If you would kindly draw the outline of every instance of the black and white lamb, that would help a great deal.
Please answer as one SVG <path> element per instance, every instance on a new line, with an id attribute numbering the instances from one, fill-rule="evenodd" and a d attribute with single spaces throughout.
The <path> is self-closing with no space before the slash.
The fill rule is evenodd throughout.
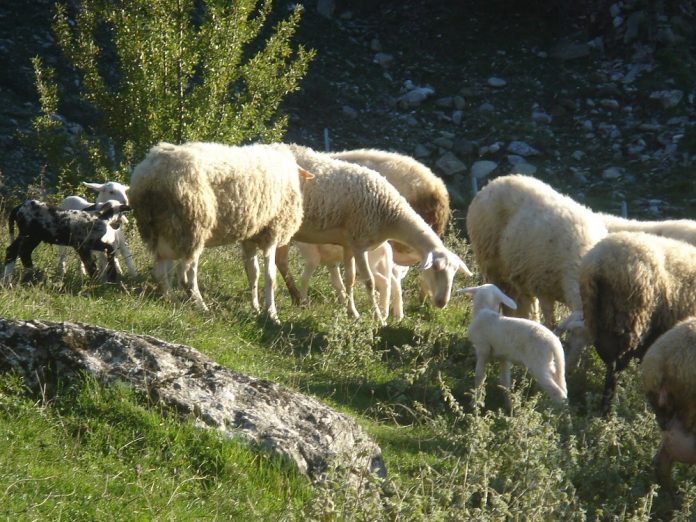
<path id="1" fill-rule="evenodd" d="M 28 200 L 12 209 L 9 218 L 9 229 L 11 244 L 7 247 L 3 280 L 8 281 L 13 274 L 16 258 L 20 257 L 25 270 L 33 270 L 32 253 L 41 242 L 52 244 L 70 246 L 76 250 L 91 277 L 95 276 L 97 269 L 91 254 L 92 250 L 106 253 L 107 259 L 107 266 L 104 273 L 107 280 L 112 280 L 117 276 L 114 261 L 114 246 L 117 240 L 116 228 L 122 213 L 130 210 L 129 206 L 113 201 L 105 202 L 97 212 L 90 212 L 89 207 L 85 210 L 63 210 L 36 200 Z M 19 234 L 14 238 L 15 224 Z"/>

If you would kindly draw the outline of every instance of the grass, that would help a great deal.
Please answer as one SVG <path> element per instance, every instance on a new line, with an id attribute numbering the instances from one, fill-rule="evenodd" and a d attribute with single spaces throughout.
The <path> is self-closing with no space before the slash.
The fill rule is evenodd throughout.
<path id="1" fill-rule="evenodd" d="M 125 385 L 104 387 L 88 377 L 68 384 L 52 398 L 29 395 L 15 375 L 0 376 L 0 518 L 16 520 L 410 520 L 693 520 L 696 489 L 692 467 L 676 465 L 677 501 L 673 501 L 654 484 L 651 460 L 661 437 L 641 391 L 635 364 L 620 375 L 613 417 L 607 421 L 597 417 L 604 367 L 589 350 L 580 369 L 569 377 L 570 407 L 565 411 L 553 405 L 519 367 L 513 370 L 512 413 L 503 410 L 504 398 L 491 367 L 485 393 L 472 396 L 475 356 L 465 337 L 471 301 L 456 296 L 443 311 L 416 302 L 418 279 L 410 273 L 405 282 L 406 319 L 380 327 L 371 319 L 363 289 L 357 287 L 357 305 L 364 317 L 351 321 L 335 300 L 325 272 L 313 278 L 310 307 L 293 308 L 280 280 L 276 294 L 281 326 L 273 325 L 252 313 L 243 269 L 236 246 L 205 251 L 199 273 L 202 293 L 212 311 L 201 314 L 179 294 L 173 302 L 162 300 L 148 273 L 149 258 L 133 231 L 130 240 L 142 277 L 116 285 L 99 285 L 82 280 L 73 267 L 62 281 L 54 276 L 55 253 L 45 245 L 36 251 L 34 263 L 45 271 L 38 281 L 0 288 L 0 317 L 81 321 L 123 331 L 151 334 L 167 341 L 189 344 L 223 365 L 254 376 L 270 379 L 314 396 L 356 419 L 383 449 L 389 477 L 379 488 L 358 492 L 346 487 L 339 474 L 320 486 L 313 486 L 287 463 L 196 427 L 191 419 L 181 419 L 149 402 Z M 452 231 L 446 241 L 459 254 L 468 256 L 467 246 Z"/>

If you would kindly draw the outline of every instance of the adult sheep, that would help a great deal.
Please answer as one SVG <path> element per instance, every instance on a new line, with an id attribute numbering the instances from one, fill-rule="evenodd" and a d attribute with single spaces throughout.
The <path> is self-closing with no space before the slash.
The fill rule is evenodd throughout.
<path id="1" fill-rule="evenodd" d="M 292 144 L 291 148 L 300 167 L 312 173 L 314 177 L 305 184 L 303 195 L 304 205 L 304 220 L 294 239 L 308 243 L 327 243 L 341 245 L 344 250 L 345 283 L 348 313 L 354 317 L 359 316 L 354 304 L 353 291 L 355 276 L 353 260 L 371 298 L 374 312 L 382 320 L 374 289 L 374 280 L 368 265 L 367 250 L 387 240 L 394 240 L 405 244 L 417 252 L 432 302 L 439 307 L 445 307 L 450 299 L 453 277 L 458 270 L 471 274 L 465 263 L 455 254 L 447 249 L 437 235 L 410 206 L 394 187 L 376 172 L 356 164 L 334 159 L 330 155 Z M 278 266 L 287 283 L 289 277 L 288 248 L 279 249 Z"/>
<path id="2" fill-rule="evenodd" d="M 411 157 L 403 154 L 375 149 L 356 149 L 329 153 L 333 158 L 358 164 L 377 172 L 386 178 L 435 232 L 438 236 L 442 237 L 449 219 L 450 213 L 449 193 L 444 182 L 425 165 Z M 411 265 L 420 261 L 416 253 L 405 245 L 396 242 L 393 246 L 394 252 L 394 262 L 401 265 Z"/>
<path id="3" fill-rule="evenodd" d="M 609 214 L 601 213 L 599 215 L 602 219 L 610 233 L 623 231 L 634 232 L 642 232 L 684 241 L 696 246 L 696 221 L 687 219 L 645 221 L 632 219 L 628 219 Z"/>
<path id="4" fill-rule="evenodd" d="M 570 368 L 576 363 L 581 350 L 588 343 L 582 323 L 582 303 L 578 279 L 580 262 L 583 256 L 593 245 L 608 233 L 601 219 L 588 208 L 559 193 L 546 183 L 529 176 L 510 175 L 497 178 L 490 182 L 474 197 L 467 211 L 467 230 L 475 257 L 484 278 L 499 287 L 517 302 L 518 308 L 515 315 L 525 318 L 532 318 L 535 298 L 539 299 L 546 326 L 554 327 L 554 302 L 561 302 L 570 308 L 571 314 L 560 326 L 569 332 L 566 338 L 568 346 L 567 363 Z"/>
<path id="5" fill-rule="evenodd" d="M 265 266 L 265 309 L 272 321 L 278 319 L 274 300 L 275 252 L 277 246 L 287 244 L 303 220 L 301 183 L 307 173 L 299 168 L 288 148 L 260 144 L 234 147 L 215 143 L 190 142 L 182 145 L 160 143 L 152 148 L 142 162 L 135 167 L 130 184 L 129 196 L 143 241 L 154 256 L 154 274 L 166 295 L 170 290 L 168 272 L 171 262 L 178 259 L 180 276 L 192 298 L 201 309 L 207 310 L 197 284 L 198 260 L 204 248 L 241 241 L 244 263 L 251 287 L 253 309 L 259 310 L 257 290 L 258 266 L 255 253 L 257 247 L 263 251 Z"/>
<path id="6" fill-rule="evenodd" d="M 580 286 L 583 305 L 585 329 L 606 367 L 602 407 L 602 413 L 607 416 L 614 393 L 617 373 L 627 366 L 632 358 L 642 358 L 646 350 L 656 338 L 686 317 L 696 314 L 696 248 L 684 242 L 643 233 L 619 232 L 609 235 L 594 246 L 583 258 L 580 268 Z"/>
<path id="7" fill-rule="evenodd" d="M 655 456 L 654 461 L 658 482 L 671 492 L 672 484 L 671 471 L 674 461 L 696 464 L 696 387 L 693 382 L 696 375 L 696 318 L 692 317 L 679 323 L 659 337 L 648 349 L 641 364 L 642 384 L 648 400 L 655 413 L 658 424 L 662 432 L 662 442 Z"/>

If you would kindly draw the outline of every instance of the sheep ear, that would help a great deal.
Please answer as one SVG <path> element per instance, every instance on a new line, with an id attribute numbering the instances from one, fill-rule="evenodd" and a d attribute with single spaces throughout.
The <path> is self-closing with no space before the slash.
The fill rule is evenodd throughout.
<path id="1" fill-rule="evenodd" d="M 476 292 L 481 288 L 477 286 L 478 287 L 467 287 L 456 290 L 456 294 L 466 294 L 464 293 L 472 294 L 476 294 Z"/>
<path id="2" fill-rule="evenodd" d="M 517 310 L 517 305 L 515 301 L 511 298 L 505 294 L 496 286 L 495 291 L 496 295 L 501 303 L 513 310 Z"/>
<path id="3" fill-rule="evenodd" d="M 426 270 L 432 267 L 433 263 L 433 256 L 432 251 L 428 252 L 427 256 L 422 260 L 420 267 L 421 270 Z"/>
<path id="4" fill-rule="evenodd" d="M 103 184 L 91 182 L 83 182 L 83 185 L 97 192 L 101 191 Z"/>
<path id="5" fill-rule="evenodd" d="M 301 178 L 305 181 L 309 180 L 313 178 L 315 176 L 306 170 L 300 167 L 298 167 L 298 171 L 300 175 Z"/>
<path id="6" fill-rule="evenodd" d="M 561 333 L 568 330 L 580 327 L 584 327 L 584 319 L 582 315 L 578 312 L 573 311 L 566 318 L 562 320 L 556 328 L 555 331 L 560 334 Z"/>
<path id="7" fill-rule="evenodd" d="M 457 256 L 458 266 L 458 271 L 462 271 L 465 275 L 469 276 L 473 276 L 473 274 L 462 259 Z"/>

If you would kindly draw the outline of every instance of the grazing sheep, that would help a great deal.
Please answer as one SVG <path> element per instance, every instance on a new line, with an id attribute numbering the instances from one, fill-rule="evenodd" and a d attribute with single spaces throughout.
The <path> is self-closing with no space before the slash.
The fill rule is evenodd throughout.
<path id="1" fill-rule="evenodd" d="M 642 232 L 684 241 L 696 246 L 696 221 L 687 219 L 652 221 L 644 221 L 631 219 L 627 219 L 608 214 L 600 213 L 599 215 L 602 219 L 610 233 L 623 231 L 632 232 Z"/>
<path id="2" fill-rule="evenodd" d="M 450 215 L 449 196 L 446 186 L 442 180 L 438 177 L 425 165 L 409 156 L 397 153 L 374 149 L 357 149 L 330 153 L 333 158 L 358 164 L 377 172 L 387 179 L 408 202 L 411 206 L 435 232 L 438 236 L 442 237 Z M 399 243 L 393 244 L 395 262 L 400 265 L 412 265 L 420 261 L 416 252 L 406 246 Z"/>
<path id="3" fill-rule="evenodd" d="M 274 261 L 276 246 L 287 244 L 302 222 L 301 180 L 310 175 L 299 168 L 289 148 L 262 144 L 234 147 L 213 143 L 192 142 L 181 145 L 162 143 L 154 146 L 132 174 L 129 196 L 143 241 L 154 255 L 155 265 L 153 271 L 165 294 L 170 291 L 168 271 L 172 261 L 179 259 L 180 278 L 196 304 L 203 310 L 208 310 L 199 291 L 197 280 L 198 260 L 204 248 L 241 242 L 245 267 L 251 288 L 252 306 L 258 311 L 258 265 L 255 252 L 257 247 L 263 251 L 265 263 L 265 308 L 271 320 L 278 321 L 274 298 L 275 265 Z"/>
<path id="4" fill-rule="evenodd" d="M 598 241 L 607 235 L 607 231 L 601 219 L 588 208 L 557 192 L 547 184 L 532 177 L 521 175 L 510 175 L 497 178 L 486 185 L 472 200 L 467 213 L 467 230 L 474 254 L 484 278 L 498 286 L 514 298 L 518 305 L 515 315 L 525 318 L 533 317 L 535 297 L 538 297 L 546 326 L 553 328 L 554 302 L 562 302 L 570 308 L 571 316 L 561 324 L 569 331 L 566 340 L 568 345 L 567 362 L 569 367 L 574 366 L 587 340 L 583 327 L 577 328 L 582 319 L 582 305 L 578 280 L 580 261 L 585 253 Z"/>
<path id="5" fill-rule="evenodd" d="M 649 402 L 655 413 L 658 424 L 662 432 L 662 442 L 654 458 L 656 473 L 659 483 L 668 490 L 672 490 L 672 481 L 671 472 L 674 461 L 696 465 L 696 318 L 692 317 L 681 322 L 660 336 L 648 349 L 641 364 L 643 388 Z"/>
<path id="6" fill-rule="evenodd" d="M 511 384 L 510 367 L 512 361 L 524 365 L 554 401 L 561 403 L 567 399 L 567 390 L 565 376 L 565 362 L 563 348 L 557 336 L 543 325 L 529 319 L 506 317 L 500 314 L 499 310 L 501 303 L 514 310 L 517 304 L 494 284 L 485 284 L 481 286 L 460 289 L 456 292 L 473 294 L 473 312 L 467 335 L 475 348 L 477 357 L 475 383 L 477 389 L 484 384 L 486 363 L 491 359 L 498 359 L 500 363 L 500 382 L 508 390 Z"/>
<path id="7" fill-rule="evenodd" d="M 354 317 L 359 317 L 353 301 L 353 286 L 355 278 L 353 259 L 371 297 L 375 314 L 383 322 L 374 291 L 374 281 L 367 259 L 367 251 L 385 240 L 394 240 L 406 244 L 418 253 L 426 283 L 432 302 L 439 307 L 444 307 L 449 302 L 453 277 L 458 270 L 472 274 L 459 257 L 445 248 L 440 239 L 390 183 L 377 173 L 359 165 L 338 160 L 305 147 L 292 144 L 291 148 L 300 166 L 315 175 L 304 187 L 304 220 L 294 239 L 298 241 L 313 243 L 331 243 L 344 247 L 345 283 L 348 313 Z M 279 249 L 278 266 L 289 287 L 288 248 Z"/>
<path id="8" fill-rule="evenodd" d="M 640 359 L 653 341 L 679 321 L 696 313 L 696 248 L 684 242 L 643 233 L 620 232 L 609 235 L 597 244 L 584 256 L 580 268 L 580 284 L 584 315 L 584 326 L 606 368 L 602 409 L 604 415 L 608 414 L 616 383 L 616 376 L 634 357 Z"/>
<path id="9" fill-rule="evenodd" d="M 107 259 L 106 278 L 112 281 L 116 275 L 114 260 L 114 246 L 117 240 L 115 227 L 119 223 L 121 213 L 129 211 L 130 207 L 117 201 L 109 201 L 104 203 L 99 210 L 94 212 L 58 209 L 36 200 L 28 200 L 11 210 L 9 218 L 9 231 L 11 242 L 6 251 L 4 274 L 4 281 L 11 279 L 16 259 L 19 256 L 26 270 L 33 270 L 32 253 L 41 242 L 74 247 L 92 278 L 96 273 L 96 266 L 91 255 L 92 250 L 105 252 Z M 19 235 L 14 239 L 14 229 L 16 223 Z"/>
<path id="10" fill-rule="evenodd" d="M 368 262 L 375 281 L 375 287 L 378 294 L 381 313 L 385 318 L 389 316 L 390 296 L 393 307 L 393 315 L 396 320 L 401 320 L 403 316 L 403 308 L 401 290 L 401 281 L 408 270 L 408 267 L 393 264 L 392 249 L 389 242 L 384 242 L 368 252 Z M 296 241 L 294 244 L 304 260 L 304 268 L 299 289 L 301 300 L 306 301 L 310 278 L 319 265 L 325 265 L 329 272 L 332 284 L 342 304 L 346 304 L 346 291 L 340 274 L 339 265 L 344 259 L 343 248 L 337 245 L 327 244 L 313 244 Z"/>
<path id="11" fill-rule="evenodd" d="M 117 201 L 125 205 L 129 204 L 127 193 L 128 187 L 118 182 L 109 181 L 104 183 L 82 182 L 85 186 L 97 192 L 96 202 L 92 203 L 79 196 L 69 196 L 64 199 L 58 207 L 67 210 L 82 210 L 94 204 L 99 204 L 111 200 Z M 126 262 L 129 274 L 133 278 L 137 277 L 137 270 L 133 261 L 131 253 L 126 242 L 125 235 L 122 227 L 117 228 L 117 240 L 115 244 L 115 248 L 116 254 L 121 254 Z M 65 261 L 66 247 L 61 244 L 58 248 L 58 274 L 65 274 Z M 117 256 L 114 261 L 117 271 L 121 272 Z M 122 216 L 123 224 L 127 224 L 127 218 Z M 80 271 L 84 273 L 84 266 L 80 263 Z"/>

